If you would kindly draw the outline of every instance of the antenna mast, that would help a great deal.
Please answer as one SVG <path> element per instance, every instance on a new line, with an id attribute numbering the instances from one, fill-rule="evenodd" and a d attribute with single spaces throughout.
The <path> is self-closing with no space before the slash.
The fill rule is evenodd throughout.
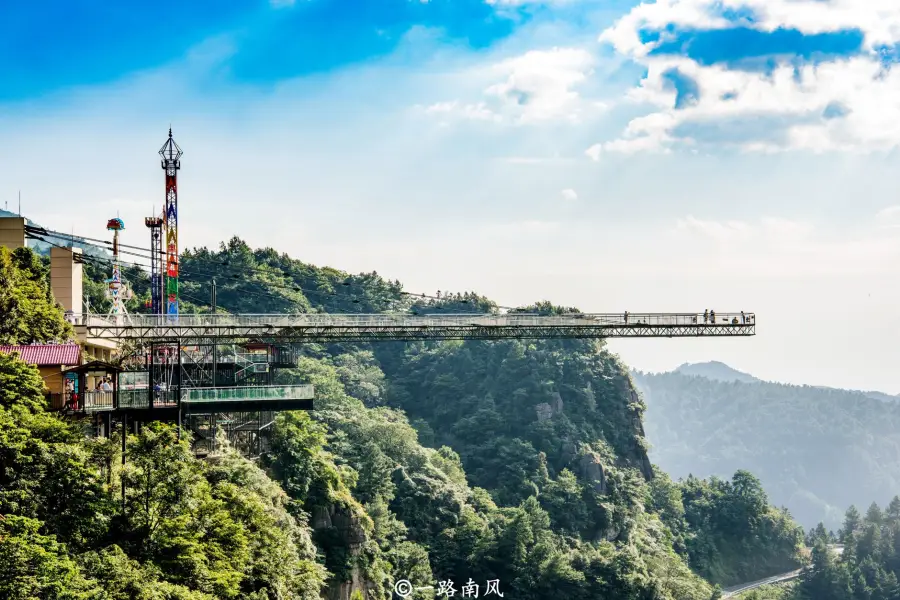
<path id="1" fill-rule="evenodd" d="M 173 139 L 170 126 L 168 139 L 159 151 L 162 168 L 165 172 L 166 191 L 165 208 L 166 256 L 165 286 L 166 298 L 165 313 L 172 318 L 177 318 L 179 300 L 178 296 L 179 260 L 178 256 L 177 203 L 177 172 L 180 168 L 180 158 L 183 152 Z"/>

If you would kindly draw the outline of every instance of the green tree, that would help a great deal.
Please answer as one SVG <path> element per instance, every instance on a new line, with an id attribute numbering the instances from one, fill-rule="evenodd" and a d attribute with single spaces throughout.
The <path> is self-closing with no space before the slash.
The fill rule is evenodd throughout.
<path id="1" fill-rule="evenodd" d="M 62 309 L 53 302 L 45 270 L 30 249 L 17 249 L 14 254 L 5 248 L 0 248 L 0 345 L 8 345 L 42 343 L 71 339 L 75 333 L 72 328 L 63 318 Z"/>
<path id="2" fill-rule="evenodd" d="M 43 409 L 43 392 L 45 388 L 43 381 L 37 368 L 18 359 L 17 355 L 0 353 L 0 407 L 8 409 L 17 406 L 33 412 Z"/>
<path id="3" fill-rule="evenodd" d="M 846 511 L 843 525 L 839 533 L 839 538 L 842 543 L 846 543 L 849 539 L 859 528 L 862 521 L 861 516 L 855 506 L 850 506 Z"/>
<path id="4" fill-rule="evenodd" d="M 51 600 L 79 600 L 99 597 L 99 592 L 90 581 L 85 579 L 74 562 L 69 557 L 64 545 L 58 543 L 53 537 L 39 534 L 41 523 L 34 519 L 12 515 L 0 516 L 0 597 L 11 600 L 31 600 L 37 598 Z"/>

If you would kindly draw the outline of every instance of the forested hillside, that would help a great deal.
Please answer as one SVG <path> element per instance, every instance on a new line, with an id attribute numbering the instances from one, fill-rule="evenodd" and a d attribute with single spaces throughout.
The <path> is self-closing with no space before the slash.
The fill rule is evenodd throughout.
<path id="1" fill-rule="evenodd" d="M 839 527 L 846 505 L 867 506 L 871 501 L 886 502 L 900 490 L 900 404 L 875 399 L 859 392 L 762 382 L 750 383 L 716 380 L 673 373 L 654 375 L 635 373 L 635 379 L 648 405 L 646 424 L 652 459 L 674 477 L 727 475 L 744 468 L 760 478 L 773 501 L 790 509 L 792 515 L 808 528 L 822 520 L 830 530 Z"/>
<path id="2" fill-rule="evenodd" d="M 257 466 L 229 452 L 203 462 L 195 460 L 170 426 L 157 426 L 129 438 L 126 469 L 113 459 L 120 440 L 84 440 L 79 427 L 44 411 L 37 372 L 13 358 L 0 358 L 0 456 L 9 467 L 0 473 L 0 573 L 0 598 L 274 598 L 388 599 L 393 582 L 404 577 L 418 586 L 453 581 L 457 591 L 470 580 L 484 588 L 488 580 L 497 580 L 506 598 L 709 600 L 715 591 L 701 576 L 723 584 L 769 575 L 797 564 L 803 534 L 784 514 L 770 507 L 758 481 L 743 472 L 726 481 L 673 482 L 650 467 L 642 427 L 643 406 L 624 367 L 597 342 L 507 342 L 308 346 L 294 368 L 280 373 L 284 381 L 312 382 L 316 387 L 316 411 L 279 416 L 272 449 Z M 355 276 L 307 265 L 270 250 L 252 250 L 236 238 L 216 251 L 191 251 L 182 259 L 183 287 L 189 310 L 203 310 L 212 275 L 217 279 L 219 308 L 230 312 L 327 311 L 345 312 L 493 310 L 493 303 L 474 294 L 441 294 L 438 301 L 407 297 L 400 286 L 373 273 Z M 13 294 L 0 296 L 0 320 L 13 319 L 26 304 L 62 317 L 49 303 L 45 268 L 29 253 L 0 251 L 0 278 L 19 278 Z M 18 343 L 66 337 L 67 328 L 37 329 L 18 323 Z M 139 309 L 147 283 L 134 271 L 135 309 Z M 24 280 L 43 287 L 43 297 L 16 292 Z M 118 496 L 123 477 L 128 491 L 124 507 Z M 535 310 L 557 310 L 544 303 Z"/>
<path id="3" fill-rule="evenodd" d="M 743 600 L 896 600 L 900 595 L 900 497 L 895 496 L 884 510 L 873 502 L 863 516 L 853 505 L 846 512 L 842 526 L 837 535 L 826 531 L 821 524 L 809 533 L 808 541 L 812 549 L 812 562 L 797 582 L 777 587 L 766 587 L 739 597 Z M 830 545 L 840 541 L 839 552 Z"/>

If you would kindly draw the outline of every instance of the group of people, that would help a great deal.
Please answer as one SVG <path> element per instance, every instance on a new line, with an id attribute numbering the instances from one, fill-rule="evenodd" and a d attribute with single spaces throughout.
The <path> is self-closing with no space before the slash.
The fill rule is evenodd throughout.
<path id="1" fill-rule="evenodd" d="M 740 313 L 740 321 L 739 321 L 737 316 L 733 317 L 731 323 L 736 325 L 740 322 L 740 324 L 747 324 L 752 322 L 752 316 L 746 314 L 743 310 Z M 709 323 L 714 324 L 716 321 L 715 316 L 715 311 L 710 309 L 706 309 L 703 314 L 704 323 Z"/>
<path id="2" fill-rule="evenodd" d="M 703 322 L 709 324 L 716 324 L 716 314 L 714 310 L 709 309 L 705 309 L 703 315 Z M 741 311 L 739 321 L 737 316 L 733 317 L 731 323 L 736 324 L 740 323 L 745 324 L 752 323 L 753 315 L 748 315 Z M 624 311 L 624 323 L 628 325 L 629 319 L 629 311 Z M 692 322 L 696 324 L 697 320 L 696 316 L 692 317 Z M 638 321 L 638 325 L 642 322 Z"/>
<path id="3" fill-rule="evenodd" d="M 95 390 L 98 391 L 114 391 L 111 383 L 111 379 L 104 377 L 98 381 Z"/>

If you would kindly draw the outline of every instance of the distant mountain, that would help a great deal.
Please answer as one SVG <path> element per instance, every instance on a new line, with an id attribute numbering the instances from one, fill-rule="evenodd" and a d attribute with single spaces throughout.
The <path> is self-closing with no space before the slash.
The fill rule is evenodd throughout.
<path id="1" fill-rule="evenodd" d="M 732 382 L 738 381 L 748 383 L 760 382 L 760 380 L 753 376 L 744 372 L 739 371 L 721 362 L 715 361 L 700 363 L 684 364 L 675 369 L 675 372 L 687 376 L 698 376 L 717 381 Z"/>
<path id="2" fill-rule="evenodd" d="M 880 400 L 888 402 L 896 402 L 900 401 L 900 395 L 892 395 L 881 392 L 875 391 L 867 391 L 862 393 L 871 398 Z"/>
<path id="3" fill-rule="evenodd" d="M 839 528 L 845 508 L 854 503 L 863 510 L 873 501 L 884 504 L 900 491 L 900 404 L 897 397 L 877 392 L 862 392 L 810 386 L 798 386 L 763 381 L 719 363 L 683 366 L 671 373 L 656 374 L 632 373 L 648 407 L 645 417 L 646 434 L 651 446 L 650 459 L 675 477 L 698 476 L 727 476 L 742 468 L 759 476 L 773 503 L 786 506 L 800 523 L 809 528 L 822 520 L 828 528 Z"/>
<path id="4" fill-rule="evenodd" d="M 701 363 L 686 363 L 676 368 L 673 372 L 682 375 L 704 377 L 713 381 L 732 382 L 755 383 L 764 381 L 748 373 L 742 372 L 724 363 L 717 361 L 710 361 Z M 890 402 L 900 402 L 900 395 L 893 395 L 878 391 L 846 390 L 842 388 L 837 388 L 825 386 L 811 386 L 817 389 L 852 392 L 864 395 L 874 399 Z"/>

